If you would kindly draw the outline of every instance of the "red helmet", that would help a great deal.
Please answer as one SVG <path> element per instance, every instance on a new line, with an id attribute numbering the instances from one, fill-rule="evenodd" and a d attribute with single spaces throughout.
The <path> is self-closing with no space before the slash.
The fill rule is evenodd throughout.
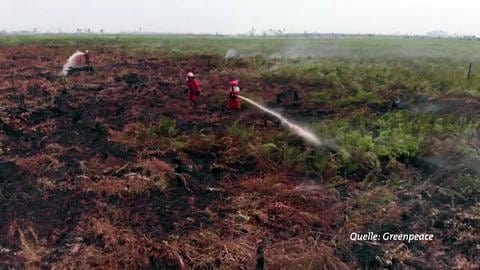
<path id="1" fill-rule="evenodd" d="M 238 86 L 239 85 L 239 81 L 237 80 L 233 80 L 229 81 L 229 86 L 231 87 Z"/>

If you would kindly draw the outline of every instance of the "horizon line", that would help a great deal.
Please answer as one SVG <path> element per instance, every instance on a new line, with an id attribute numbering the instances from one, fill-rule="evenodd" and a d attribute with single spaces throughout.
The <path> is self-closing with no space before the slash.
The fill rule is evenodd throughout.
<path id="1" fill-rule="evenodd" d="M 137 31 L 125 31 L 103 32 L 96 31 L 78 32 L 64 32 L 44 31 L 40 32 L 27 30 L 21 30 L 7 31 L 0 31 L 0 36 L 17 36 L 28 35 L 32 36 L 39 35 L 79 35 L 77 36 L 96 35 L 100 36 L 105 35 L 165 35 L 188 36 L 236 37 L 248 37 L 252 38 L 273 37 L 299 37 L 328 36 L 363 36 L 370 37 L 374 36 L 381 37 L 417 37 L 440 38 L 480 38 L 480 35 L 474 34 L 461 34 L 457 33 L 451 34 L 441 34 L 437 35 L 428 33 L 420 34 L 398 33 L 387 34 L 385 33 L 353 33 L 331 32 L 290 32 L 280 33 L 270 32 L 262 34 L 257 34 L 253 35 L 246 33 L 224 34 L 226 33 L 199 33 L 177 32 L 161 32 L 147 31 L 143 32 Z"/>

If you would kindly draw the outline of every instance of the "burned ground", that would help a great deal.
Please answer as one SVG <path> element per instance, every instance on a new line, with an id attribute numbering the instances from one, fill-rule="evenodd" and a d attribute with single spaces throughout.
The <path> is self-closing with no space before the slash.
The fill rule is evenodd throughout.
<path id="1" fill-rule="evenodd" d="M 367 269 L 475 269 L 479 256 L 478 193 L 459 194 L 447 180 L 466 170 L 476 173 L 474 166 L 442 166 L 452 161 L 441 159 L 456 151 L 427 149 L 415 157 L 400 153 L 396 159 L 385 156 L 373 157 L 370 152 L 351 155 L 356 164 L 353 170 L 341 163 L 342 155 L 329 149 L 315 149 L 285 131 L 270 118 L 247 106 L 240 112 L 225 111 L 225 84 L 232 73 L 244 77 L 252 62 L 240 59 L 225 62 L 221 57 L 206 55 L 184 57 L 135 52 L 115 47 L 105 47 L 94 52 L 95 73 L 74 74 L 65 81 L 56 75 L 64 60 L 75 48 L 24 45 L 0 49 L 0 268 L 11 269 L 190 269 L 249 269 L 264 264 L 266 269 L 344 269 L 361 267 Z M 324 102 L 314 103 L 308 93 L 318 88 L 310 82 L 297 84 L 253 76 L 244 78 L 242 87 L 249 95 L 272 105 L 298 120 L 325 119 L 355 113 L 379 115 L 385 112 L 417 107 L 440 114 L 474 114 L 478 98 L 453 95 L 432 100 L 422 100 L 413 95 L 399 102 L 393 91 L 386 94 L 380 102 L 355 101 L 341 106 Z M 351 232 L 434 233 L 433 242 L 353 242 L 348 239 Z M 191 109 L 184 94 L 184 67 L 192 68 L 202 82 L 202 93 L 198 108 Z M 389 183 L 390 179 L 399 179 L 400 185 Z M 320 83 L 325 89 L 332 86 Z"/>

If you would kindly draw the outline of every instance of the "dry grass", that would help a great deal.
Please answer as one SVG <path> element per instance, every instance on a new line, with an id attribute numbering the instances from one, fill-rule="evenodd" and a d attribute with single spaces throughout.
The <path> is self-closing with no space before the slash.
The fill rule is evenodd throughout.
<path id="1" fill-rule="evenodd" d="M 56 262 L 52 265 L 52 269 L 95 269 L 100 267 L 106 269 L 131 269 L 146 268 L 150 263 L 150 257 L 156 257 L 158 251 L 152 241 L 128 228 L 119 227 L 113 224 L 107 219 L 103 218 L 87 217 L 87 220 L 82 219 L 76 229 L 76 234 L 79 235 L 80 242 L 73 244 L 69 250 Z M 75 252 L 73 257 L 71 252 Z"/>
<path id="2" fill-rule="evenodd" d="M 52 136 L 57 130 L 57 124 L 55 120 L 51 119 L 52 120 L 47 120 L 47 121 L 32 127 L 32 131 L 36 133 L 38 132 L 39 133 L 45 136 Z"/>
<path id="3" fill-rule="evenodd" d="M 188 266 L 194 269 L 210 269 L 220 267 L 230 269 L 234 269 L 245 268 L 249 265 L 253 266 L 255 257 L 255 243 L 245 238 L 232 238 L 219 235 L 218 232 L 207 229 L 195 231 L 178 238 L 173 238 L 163 243 L 164 257 L 170 261 L 170 265 L 175 266 L 180 268 Z"/>
<path id="4" fill-rule="evenodd" d="M 24 158 L 17 158 L 15 161 L 16 165 L 26 172 L 33 176 L 38 177 L 46 176 L 62 169 L 65 165 L 54 155 L 50 155 L 40 153 Z"/>
<path id="5" fill-rule="evenodd" d="M 25 260 L 25 269 L 39 269 L 42 258 L 48 251 L 43 247 L 37 234 L 34 230 L 32 226 L 28 226 L 25 230 L 19 228 L 18 232 L 20 240 L 20 245 L 21 251 L 19 255 Z"/>
<path id="6" fill-rule="evenodd" d="M 146 127 L 139 123 L 126 123 L 122 131 L 119 131 L 111 129 L 109 131 L 109 139 L 114 142 L 118 142 L 131 147 L 137 147 L 140 141 L 144 139 L 146 131 Z"/>
<path id="7" fill-rule="evenodd" d="M 164 191 L 168 188 L 168 180 L 162 176 L 147 177 L 136 173 L 130 173 L 121 178 L 115 177 L 105 177 L 97 181 L 93 181 L 89 179 L 83 179 L 80 190 L 85 193 L 89 193 L 91 192 L 103 196 L 114 196 L 123 197 L 143 195 L 148 196 L 150 192 L 155 190 Z"/>
<path id="8" fill-rule="evenodd" d="M 398 223 L 402 215 L 407 210 L 399 205 L 398 199 L 394 193 L 386 187 L 376 187 L 366 191 L 360 192 L 347 201 L 346 212 L 349 221 L 356 224 L 383 224 Z"/>
<path id="9" fill-rule="evenodd" d="M 155 158 L 141 162 L 139 166 L 147 171 L 152 174 L 163 174 L 170 173 L 174 170 L 173 166 L 164 161 Z"/>
<path id="10" fill-rule="evenodd" d="M 310 269 L 333 270 L 345 270 L 350 268 L 337 257 L 329 246 L 320 243 L 312 239 L 304 240 L 295 239 L 293 240 L 283 241 L 266 247 L 265 256 L 266 261 L 265 264 L 266 269 Z"/>

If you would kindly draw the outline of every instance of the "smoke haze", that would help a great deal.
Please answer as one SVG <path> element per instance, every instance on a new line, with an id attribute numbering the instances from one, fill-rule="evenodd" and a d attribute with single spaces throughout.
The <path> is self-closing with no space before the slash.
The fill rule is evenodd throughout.
<path id="1" fill-rule="evenodd" d="M 425 34 L 429 32 L 444 33 L 480 34 L 480 18 L 476 15 L 480 9 L 480 2 L 473 0 L 442 1 L 428 0 L 371 0 L 367 2 L 352 0 L 326 0 L 322 1 L 308 0 L 286 1 L 265 0 L 261 1 L 247 0 L 197 0 L 175 2 L 163 0 L 122 0 L 118 1 L 108 0 L 101 1 L 85 0 L 80 3 L 70 1 L 50 0 L 39 1 L 35 0 L 3 0 L 0 12 L 0 30 L 29 30 L 36 28 L 40 31 L 58 31 L 71 32 L 78 28 L 88 28 L 95 30 L 104 29 L 109 32 L 132 31 L 191 33 L 221 33 L 226 34 L 247 33 L 253 26 L 256 34 L 272 30 L 282 30 L 300 33 L 306 32 L 339 33 Z"/>

